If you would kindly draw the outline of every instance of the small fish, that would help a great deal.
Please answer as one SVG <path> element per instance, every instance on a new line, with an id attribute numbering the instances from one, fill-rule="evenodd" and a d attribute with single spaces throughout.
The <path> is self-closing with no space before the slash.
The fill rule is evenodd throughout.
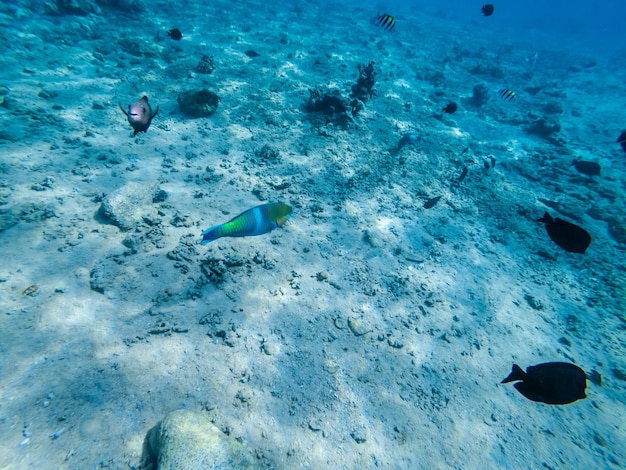
<path id="1" fill-rule="evenodd" d="M 468 172 L 468 168 L 469 167 L 465 166 L 462 171 L 461 174 L 458 179 L 457 182 L 461 182 L 467 176 Z"/>
<path id="2" fill-rule="evenodd" d="M 405 134 L 400 140 L 398 143 L 397 148 L 396 150 L 400 150 L 402 148 L 407 145 L 412 145 L 417 143 L 417 139 L 418 139 L 417 135 L 413 134 Z"/>
<path id="3" fill-rule="evenodd" d="M 442 197 L 441 195 L 429 199 L 425 202 L 423 206 L 425 209 L 429 209 L 434 207 L 439 201 Z"/>
<path id="4" fill-rule="evenodd" d="M 387 14 L 382 14 L 377 17 L 378 22 L 381 27 L 386 30 L 389 31 L 393 30 L 395 26 L 395 20 L 391 15 Z"/>
<path id="5" fill-rule="evenodd" d="M 249 209 L 238 215 L 225 223 L 213 226 L 203 231 L 201 244 L 203 245 L 222 237 L 241 237 L 261 235 L 267 233 L 284 224 L 290 217 L 292 213 L 292 207 L 283 203 L 267 203 Z"/>
<path id="6" fill-rule="evenodd" d="M 491 156 L 490 158 L 491 160 L 491 164 L 492 168 L 495 168 L 496 161 L 495 157 Z"/>
<path id="7" fill-rule="evenodd" d="M 482 6 L 481 11 L 485 17 L 491 16 L 494 12 L 494 5 L 492 4 L 486 4 Z"/>
<path id="8" fill-rule="evenodd" d="M 507 101 L 511 101 L 516 98 L 516 93 L 513 91 L 509 89 L 502 89 L 498 91 L 498 92 L 501 97 Z"/>
<path id="9" fill-rule="evenodd" d="M 621 146 L 624 151 L 626 152 L 626 130 L 622 132 L 617 139 L 617 143 L 620 143 Z"/>
<path id="10" fill-rule="evenodd" d="M 576 225 L 558 218 L 552 218 L 546 211 L 544 215 L 539 221 L 545 223 L 545 227 L 548 234 L 552 241 L 568 252 L 584 254 L 591 242 L 591 237 L 586 230 Z"/>
<path id="11" fill-rule="evenodd" d="M 550 362 L 528 367 L 525 373 L 516 363 L 512 368 L 512 372 L 501 383 L 519 381 L 513 385 L 522 395 L 533 401 L 556 405 L 562 405 L 572 403 L 580 399 L 586 398 L 586 376 L 585 371 L 573 364 L 560 362 Z"/>
<path id="12" fill-rule="evenodd" d="M 260 54 L 253 50 L 250 49 L 245 51 L 245 55 L 252 58 L 260 56 Z"/>
<path id="13" fill-rule="evenodd" d="M 128 110 L 125 109 L 121 103 L 117 104 L 127 117 L 129 122 L 134 130 L 134 136 L 139 132 L 147 132 L 152 120 L 157 114 L 159 110 L 158 105 L 154 113 L 148 101 L 147 95 L 142 97 L 142 98 L 134 102 L 128 106 Z"/>
<path id="14" fill-rule="evenodd" d="M 181 40 L 183 36 L 181 31 L 179 29 L 175 28 L 168 31 L 167 32 L 167 36 L 174 40 Z"/>
<path id="15" fill-rule="evenodd" d="M 601 172 L 601 168 L 599 164 L 594 162 L 586 161 L 575 159 L 571 165 L 575 167 L 580 173 L 590 176 L 599 176 Z"/>
<path id="16" fill-rule="evenodd" d="M 458 107 L 456 103 L 452 102 L 448 104 L 441 110 L 444 112 L 449 114 L 453 114 L 457 111 Z"/>
<path id="17" fill-rule="evenodd" d="M 490 169 L 490 165 L 488 161 L 486 159 L 484 162 L 484 166 L 485 170 L 489 170 Z"/>

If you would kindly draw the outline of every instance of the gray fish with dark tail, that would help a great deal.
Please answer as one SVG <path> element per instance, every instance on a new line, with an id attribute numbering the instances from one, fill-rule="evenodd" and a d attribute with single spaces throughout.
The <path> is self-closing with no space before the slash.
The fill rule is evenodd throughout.
<path id="1" fill-rule="evenodd" d="M 127 117 L 128 121 L 134 130 L 135 137 L 138 132 L 147 132 L 152 120 L 157 114 L 159 110 L 158 105 L 153 112 L 148 100 L 147 96 L 144 96 L 140 99 L 127 106 L 127 110 L 120 102 L 118 105 L 122 111 Z"/>

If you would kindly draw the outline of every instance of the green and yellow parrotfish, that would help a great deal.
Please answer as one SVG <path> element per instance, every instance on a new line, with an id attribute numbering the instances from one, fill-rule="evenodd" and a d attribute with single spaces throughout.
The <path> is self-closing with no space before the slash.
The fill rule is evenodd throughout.
<path id="1" fill-rule="evenodd" d="M 241 237 L 262 235 L 271 231 L 277 227 L 282 225 L 290 218 L 292 211 L 292 207 L 283 203 L 266 203 L 247 210 L 225 223 L 213 226 L 203 231 L 201 244 L 205 244 L 222 237 Z"/>

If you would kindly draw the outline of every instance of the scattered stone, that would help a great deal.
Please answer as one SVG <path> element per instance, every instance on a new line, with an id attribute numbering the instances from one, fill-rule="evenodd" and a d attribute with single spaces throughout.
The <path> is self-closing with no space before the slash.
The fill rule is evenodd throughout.
<path id="1" fill-rule="evenodd" d="M 350 317 L 347 322 L 348 323 L 348 327 L 352 333 L 356 336 L 362 336 L 373 331 L 369 326 L 364 323 L 362 319 L 357 318 L 353 317 Z"/>
<path id="2" fill-rule="evenodd" d="M 486 104 L 489 100 L 489 88 L 485 84 L 481 83 L 474 86 L 473 89 L 473 93 L 471 97 L 467 100 L 468 104 L 476 108 L 479 108 Z"/>
<path id="3" fill-rule="evenodd" d="M 328 281 L 330 277 L 329 273 L 326 271 L 321 271 L 317 273 L 316 272 L 316 277 L 317 281 L 322 282 Z"/>
<path id="4" fill-rule="evenodd" d="M 524 297 L 529 306 L 535 310 L 543 310 L 544 307 L 541 301 L 530 294 L 526 294 Z"/>
<path id="5" fill-rule="evenodd" d="M 146 188 L 146 184 L 130 182 L 106 196 L 102 201 L 98 214 L 105 221 L 117 226 L 123 231 L 127 231 L 135 228 L 142 223 L 145 216 L 152 217 L 156 217 L 156 211 L 153 205 L 154 196 L 158 190 L 156 186 Z"/>
<path id="6" fill-rule="evenodd" d="M 207 55 L 203 55 L 198 64 L 195 70 L 199 73 L 206 74 L 210 74 L 214 71 L 216 67 L 212 57 Z"/>
<path id="7" fill-rule="evenodd" d="M 179 410 L 171 413 L 158 424 L 149 430 L 144 441 L 141 466 L 142 470 L 212 469 L 231 470 L 237 470 L 243 468 L 254 468 L 254 460 L 251 454 L 236 440 L 225 435 L 212 423 L 207 415 L 201 412 L 193 412 L 189 410 Z"/>
<path id="8" fill-rule="evenodd" d="M 366 442 L 367 441 L 366 434 L 365 430 L 361 428 L 353 430 L 350 434 L 350 435 L 354 440 L 357 444 L 362 444 Z"/>
<path id="9" fill-rule="evenodd" d="M 189 91 L 179 94 L 177 100 L 182 112 L 194 118 L 207 117 L 215 113 L 219 103 L 219 98 L 215 93 L 205 89 L 197 91 Z"/>

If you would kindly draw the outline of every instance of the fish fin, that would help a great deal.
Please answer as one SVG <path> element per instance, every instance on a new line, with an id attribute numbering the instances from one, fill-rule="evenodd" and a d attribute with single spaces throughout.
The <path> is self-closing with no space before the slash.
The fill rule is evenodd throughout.
<path id="1" fill-rule="evenodd" d="M 121 102 L 118 102 L 118 105 L 122 112 L 127 116 L 128 116 L 128 111 L 126 111 L 126 110 L 123 106 Z"/>
<path id="2" fill-rule="evenodd" d="M 199 244 L 204 245 L 221 237 L 218 237 L 211 233 L 212 232 L 216 229 L 220 227 L 222 224 L 218 224 L 208 228 L 208 229 L 204 230 L 201 234 L 203 238 Z"/>
<path id="3" fill-rule="evenodd" d="M 150 119 L 151 120 L 156 116 L 159 111 L 159 107 L 157 106 Z"/>
<path id="4" fill-rule="evenodd" d="M 286 214 L 285 216 L 279 217 L 274 224 L 274 225 L 278 226 L 282 226 L 289 218 Z M 276 227 L 272 227 L 272 229 L 274 228 Z"/>
<path id="5" fill-rule="evenodd" d="M 514 381 L 520 380 L 524 380 L 526 378 L 526 374 L 517 364 L 513 364 L 512 371 L 506 378 L 501 381 L 501 383 L 508 383 Z"/>
<path id="6" fill-rule="evenodd" d="M 550 215 L 548 212 L 545 212 L 543 217 L 537 220 L 546 224 L 551 224 L 555 221 L 554 220 Z"/>
<path id="7" fill-rule="evenodd" d="M 146 100 L 144 101 L 148 102 L 148 98 L 145 94 L 141 99 L 142 100 Z"/>

